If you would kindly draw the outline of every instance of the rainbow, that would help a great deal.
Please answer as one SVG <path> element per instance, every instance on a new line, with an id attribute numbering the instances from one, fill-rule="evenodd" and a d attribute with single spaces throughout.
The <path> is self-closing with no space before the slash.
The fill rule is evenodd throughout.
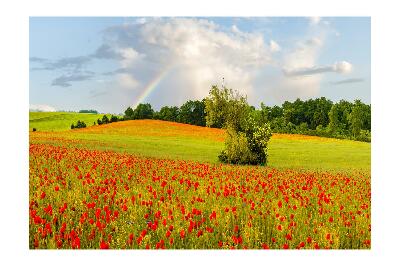
<path id="1" fill-rule="evenodd" d="M 146 86 L 137 99 L 133 106 L 133 109 L 135 109 L 139 104 L 144 102 L 144 101 L 151 93 L 160 83 L 167 75 L 173 67 L 174 66 L 170 65 L 160 71 Z"/>

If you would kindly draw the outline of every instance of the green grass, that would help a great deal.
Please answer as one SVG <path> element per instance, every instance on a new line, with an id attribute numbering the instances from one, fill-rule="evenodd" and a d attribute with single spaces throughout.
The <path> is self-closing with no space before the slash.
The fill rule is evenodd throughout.
<path id="1" fill-rule="evenodd" d="M 208 136 L 211 129 L 203 128 L 191 135 L 190 130 L 199 130 L 199 128 L 187 125 L 179 127 L 178 123 L 162 122 L 157 125 L 151 122 L 135 121 L 120 122 L 83 129 L 61 131 L 54 133 L 35 132 L 30 135 L 31 142 L 73 146 L 101 150 L 110 150 L 129 153 L 148 157 L 178 159 L 217 163 L 217 155 L 224 148 L 224 143 Z M 280 169 L 297 169 L 329 171 L 370 171 L 371 157 L 371 143 L 314 137 L 305 139 L 299 138 L 295 135 L 280 135 L 280 137 L 274 137 L 270 140 L 269 149 L 269 166 Z M 214 134 L 224 134 L 221 130 Z M 206 132 L 203 137 L 199 132 Z M 47 121 L 48 126 L 52 124 Z"/>
<path id="2" fill-rule="evenodd" d="M 29 126 L 30 132 L 34 127 L 39 131 L 61 131 L 70 129 L 72 123 L 76 124 L 77 121 L 80 120 L 85 122 L 87 126 L 93 125 L 93 122 L 98 120 L 102 118 L 104 114 L 92 114 L 84 113 L 62 112 L 29 112 Z"/>
<path id="3" fill-rule="evenodd" d="M 346 171 L 352 170 L 370 171 L 371 157 L 371 147 L 370 143 L 346 140 L 324 139 L 320 138 L 305 140 L 277 139 L 272 138 L 269 147 L 269 165 L 278 168 L 308 169 L 315 170 Z"/>

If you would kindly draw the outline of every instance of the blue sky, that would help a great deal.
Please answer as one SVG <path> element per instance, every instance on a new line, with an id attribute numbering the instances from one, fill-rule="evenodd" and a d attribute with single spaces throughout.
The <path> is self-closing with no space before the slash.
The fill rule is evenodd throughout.
<path id="1" fill-rule="evenodd" d="M 134 106 L 140 102 L 150 102 L 155 110 L 165 105 L 180 105 L 189 99 L 203 99 L 207 94 L 212 84 L 221 85 L 223 76 L 227 86 L 247 95 L 249 103 L 258 107 L 262 101 L 268 105 L 282 104 L 285 100 L 306 99 L 324 96 L 334 101 L 345 99 L 351 101 L 358 99 L 370 104 L 371 92 L 371 53 L 370 18 L 353 17 L 247 17 L 156 18 L 71 17 L 62 18 L 52 17 L 31 17 L 29 33 L 30 75 L 29 81 L 30 85 L 29 97 L 31 109 L 52 110 L 66 110 L 95 109 L 101 112 L 121 113 L 129 106 Z"/>

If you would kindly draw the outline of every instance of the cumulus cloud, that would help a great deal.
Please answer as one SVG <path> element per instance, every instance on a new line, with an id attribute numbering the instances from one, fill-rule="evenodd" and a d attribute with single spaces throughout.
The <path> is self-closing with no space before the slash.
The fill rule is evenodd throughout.
<path id="1" fill-rule="evenodd" d="M 353 83 L 357 83 L 362 82 L 365 80 L 362 78 L 351 78 L 342 80 L 338 81 L 332 82 L 329 84 L 336 85 L 346 84 Z"/>
<path id="2" fill-rule="evenodd" d="M 278 43 L 273 40 L 270 40 L 269 45 L 270 50 L 272 53 L 277 52 L 281 50 L 281 48 Z"/>
<path id="3" fill-rule="evenodd" d="M 92 57 L 100 59 L 114 59 L 118 60 L 123 58 L 122 57 L 121 54 L 116 51 L 111 47 L 109 45 L 103 44 L 95 51 L 95 52 L 92 56 Z"/>
<path id="4" fill-rule="evenodd" d="M 117 80 L 121 86 L 122 88 L 129 89 L 134 89 L 140 84 L 132 75 L 125 73 L 121 73 L 117 74 Z"/>
<path id="5" fill-rule="evenodd" d="M 30 111 L 34 111 L 38 112 L 36 111 L 45 112 L 56 112 L 56 109 L 53 107 L 48 105 L 42 104 L 30 104 L 29 109 Z"/>
<path id="6" fill-rule="evenodd" d="M 111 72 L 104 73 L 105 75 L 118 74 L 117 80 L 122 87 L 129 84 L 137 89 L 137 94 L 140 94 L 147 84 L 157 77 L 162 70 L 168 68 L 172 69 L 165 79 L 159 83 L 160 90 L 177 90 L 178 85 L 183 87 L 181 93 L 187 98 L 197 98 L 206 96 L 211 84 L 220 83 L 223 77 L 231 86 L 248 94 L 252 93 L 252 77 L 257 74 L 258 69 L 270 63 L 272 53 L 281 49 L 276 42 L 265 43 L 262 34 L 242 32 L 235 25 L 228 32 L 212 22 L 202 19 L 173 18 L 169 19 L 160 18 L 158 19 L 150 19 L 143 23 L 137 23 L 118 25 L 104 30 L 104 43 L 115 51 L 123 51 L 124 59 L 119 60 L 121 68 Z M 169 93 L 165 93 L 171 101 L 177 100 Z M 136 84 L 137 78 L 140 77 L 141 84 Z M 129 75 L 133 79 L 128 79 Z"/>

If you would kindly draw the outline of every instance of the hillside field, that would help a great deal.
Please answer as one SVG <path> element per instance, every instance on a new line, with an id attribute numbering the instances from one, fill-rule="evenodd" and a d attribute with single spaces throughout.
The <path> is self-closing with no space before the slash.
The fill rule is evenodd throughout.
<path id="1" fill-rule="evenodd" d="M 98 120 L 102 118 L 104 114 L 75 113 L 69 112 L 29 112 L 29 129 L 31 132 L 34 127 L 39 131 L 56 131 L 69 130 L 72 123 L 76 124 L 77 120 L 84 121 L 87 126 L 93 125 L 93 122 Z M 110 114 L 106 115 L 110 118 Z"/>
<path id="2" fill-rule="evenodd" d="M 56 133 L 42 132 L 39 126 L 39 132 L 30 132 L 30 140 L 39 143 L 48 143 L 60 145 L 71 145 L 93 149 L 118 151 L 138 155 L 159 158 L 180 159 L 216 163 L 219 152 L 224 148 L 224 131 L 220 129 L 200 127 L 171 122 L 152 120 L 133 120 L 114 123 L 98 126 L 91 126 L 84 129 L 67 130 L 62 131 L 71 121 L 56 122 L 57 116 L 53 116 L 51 120 L 44 122 L 42 128 L 57 131 Z M 268 165 L 275 168 L 288 169 L 331 170 L 336 171 L 357 170 L 370 171 L 371 143 L 309 136 L 285 134 L 274 134 L 269 145 L 269 161 Z M 97 119 L 95 115 L 82 115 L 81 118 L 88 121 Z M 39 122 L 37 119 L 30 121 L 30 127 L 37 126 Z M 74 113 L 69 119 L 77 120 L 78 116 L 73 117 Z"/>

